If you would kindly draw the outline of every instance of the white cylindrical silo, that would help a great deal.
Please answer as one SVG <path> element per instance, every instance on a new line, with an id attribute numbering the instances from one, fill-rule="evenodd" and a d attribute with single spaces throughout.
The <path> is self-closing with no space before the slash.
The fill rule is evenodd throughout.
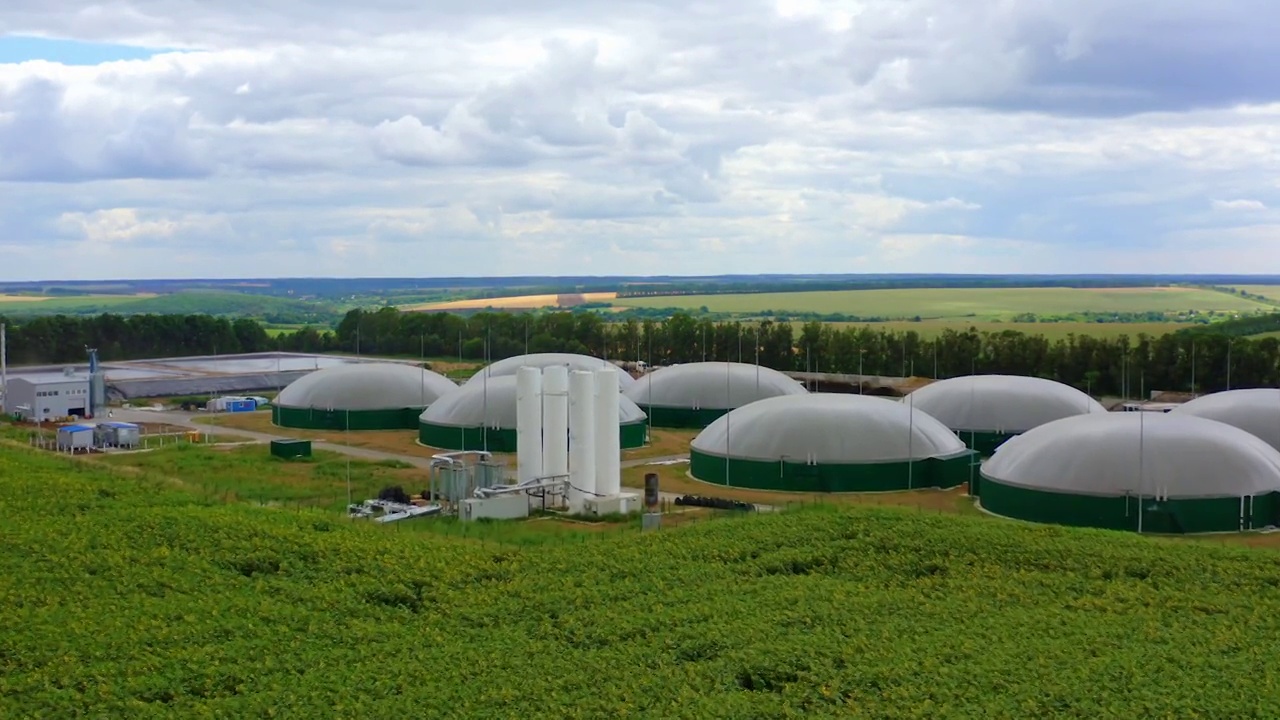
<path id="1" fill-rule="evenodd" d="M 568 433 L 569 421 L 569 377 L 567 367 L 562 365 L 544 367 L 542 380 L 543 402 L 543 460 L 544 474 L 550 477 L 567 475 L 569 466 L 569 437 Z"/>
<path id="2" fill-rule="evenodd" d="M 596 493 L 595 426 L 595 377 L 591 371 L 573 371 L 569 378 L 569 466 L 570 482 L 578 501 L 577 507 L 572 507 L 575 498 L 571 497 L 571 507 L 574 512 L 581 512 L 581 496 Z"/>
<path id="3" fill-rule="evenodd" d="M 542 438 L 542 376 L 540 368 L 530 367 L 521 367 L 517 373 L 517 476 L 519 483 L 533 480 L 543 475 Z"/>
<path id="4" fill-rule="evenodd" d="M 603 496 L 617 495 L 620 491 L 621 456 L 620 443 L 619 407 L 620 389 L 617 370 L 613 368 L 603 368 L 595 372 L 596 390 L 595 414 L 596 418 L 596 492 Z"/>

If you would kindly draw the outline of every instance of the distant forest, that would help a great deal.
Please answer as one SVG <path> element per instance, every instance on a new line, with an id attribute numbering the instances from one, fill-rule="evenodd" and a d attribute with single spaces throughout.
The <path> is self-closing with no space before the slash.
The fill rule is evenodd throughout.
<path id="1" fill-rule="evenodd" d="M 1280 328 L 1280 315 L 1199 326 L 1158 337 L 1140 335 L 1110 339 L 1081 336 L 1055 341 L 1022 332 L 945 331 L 935 340 L 924 340 L 918 333 L 867 327 L 835 327 L 815 321 L 796 328 L 790 323 L 713 322 L 678 313 L 668 318 L 609 323 L 594 313 L 551 312 L 522 314 L 482 313 L 464 316 L 444 313 L 412 313 L 386 308 L 375 311 L 350 310 L 332 332 L 307 328 L 272 337 L 259 322 L 198 315 L 58 316 L 8 322 L 10 364 L 83 363 L 85 345 L 97 347 L 104 361 L 173 356 L 271 351 L 336 352 L 408 357 L 494 360 L 529 352 L 574 352 L 661 365 L 705 360 L 755 362 L 778 370 L 948 377 L 976 373 L 1007 373 L 1052 378 L 1094 393 L 1135 396 L 1146 389 L 1214 391 L 1234 387 L 1280 386 L 1280 338 L 1250 339 L 1233 335 Z"/>

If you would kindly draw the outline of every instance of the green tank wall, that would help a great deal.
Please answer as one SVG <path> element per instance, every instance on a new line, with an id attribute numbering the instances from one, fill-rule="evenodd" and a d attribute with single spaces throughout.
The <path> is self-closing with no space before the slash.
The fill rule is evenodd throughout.
<path id="1" fill-rule="evenodd" d="M 1096 496 L 1038 490 L 1005 484 L 988 477 L 982 477 L 980 503 L 982 508 L 997 515 L 1035 522 L 1107 529 L 1137 531 L 1140 510 L 1142 532 L 1171 533 L 1233 532 L 1262 528 L 1276 523 L 1280 509 L 1280 496 L 1275 493 L 1252 497 L 1252 505 L 1246 497 L 1242 522 L 1240 497 L 1155 500 L 1151 497 L 1121 496 Z"/>
<path id="2" fill-rule="evenodd" d="M 998 447 L 1011 438 L 1016 437 L 1018 433 L 1001 433 L 989 431 L 956 430 L 956 434 L 965 442 L 966 446 L 975 451 L 983 457 L 990 457 Z"/>
<path id="3" fill-rule="evenodd" d="M 424 408 L 408 408 L 358 411 L 328 410 L 272 406 L 273 423 L 278 426 L 301 429 L 332 430 L 376 430 L 413 429 L 418 426 L 418 419 Z"/>
<path id="4" fill-rule="evenodd" d="M 686 429 L 703 429 L 727 412 L 723 409 L 701 409 L 640 406 L 647 413 L 654 427 Z"/>
<path id="5" fill-rule="evenodd" d="M 712 483 L 744 488 L 801 492 L 859 492 L 892 491 L 925 488 L 953 488 L 968 481 L 973 452 L 967 451 L 951 458 L 918 460 L 912 463 L 825 464 L 811 465 L 801 462 L 733 459 L 702 453 L 695 450 L 691 452 L 690 472 L 695 478 Z"/>
<path id="6" fill-rule="evenodd" d="M 431 447 L 453 450 L 487 450 L 491 452 L 516 452 L 516 430 L 511 428 L 494 428 L 445 426 L 423 423 L 419 423 L 419 443 Z M 620 446 L 625 450 L 644 446 L 648 439 L 647 423 L 631 423 L 620 426 Z"/>

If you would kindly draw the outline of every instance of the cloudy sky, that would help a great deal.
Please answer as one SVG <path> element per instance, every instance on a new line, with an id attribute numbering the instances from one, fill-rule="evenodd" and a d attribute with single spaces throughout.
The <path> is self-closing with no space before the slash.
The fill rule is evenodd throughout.
<path id="1" fill-rule="evenodd" d="M 218 0 L 4 0 L 0 5 L 0 279 L 810 272 L 1280 272 L 1280 42 L 1280 3 L 1270 0 L 1011 0 L 967 4 L 953 0 L 430 0 Z"/>

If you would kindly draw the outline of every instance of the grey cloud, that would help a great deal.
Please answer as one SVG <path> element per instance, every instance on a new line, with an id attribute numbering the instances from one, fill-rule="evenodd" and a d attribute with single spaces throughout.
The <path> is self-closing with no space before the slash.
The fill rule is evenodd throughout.
<path id="1" fill-rule="evenodd" d="M 33 78 L 6 92 L 0 91 L 0 180 L 67 182 L 109 178 L 169 178 L 200 177 L 212 172 L 212 165 L 200 143 L 188 132 L 192 111 L 177 104 L 157 104 L 138 107 L 108 107 L 93 102 L 67 103 L 64 87 L 47 80 Z"/>

